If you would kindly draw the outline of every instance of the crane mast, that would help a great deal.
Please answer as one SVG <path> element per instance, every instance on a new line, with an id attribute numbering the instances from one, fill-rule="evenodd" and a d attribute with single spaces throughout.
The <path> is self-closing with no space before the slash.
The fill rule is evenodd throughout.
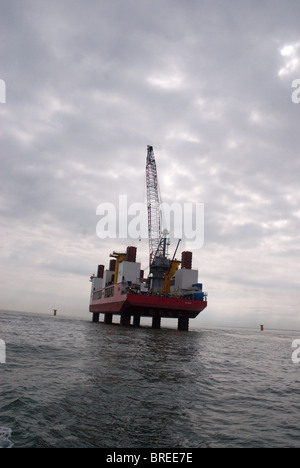
<path id="1" fill-rule="evenodd" d="M 158 186 L 157 169 L 152 145 L 147 147 L 146 175 L 147 191 L 148 217 L 149 254 L 149 266 L 148 287 L 151 292 L 164 292 L 169 288 L 166 286 L 167 272 L 171 272 L 170 267 L 171 263 L 168 257 L 167 248 L 169 244 L 168 233 L 166 229 L 161 232 L 160 201 Z"/>
<path id="2" fill-rule="evenodd" d="M 148 144 L 147 150 L 146 173 L 147 197 L 148 221 L 149 254 L 149 266 L 151 267 L 154 258 L 159 247 L 161 236 L 160 206 L 158 186 L 157 169 L 154 154 L 153 147 Z"/>

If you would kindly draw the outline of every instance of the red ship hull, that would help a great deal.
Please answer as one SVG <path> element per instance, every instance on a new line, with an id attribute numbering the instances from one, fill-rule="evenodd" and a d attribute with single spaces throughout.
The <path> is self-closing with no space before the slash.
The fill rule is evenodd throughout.
<path id="1" fill-rule="evenodd" d="M 194 318 L 207 307 L 207 302 L 203 300 L 188 299 L 147 294 L 135 294 L 133 293 L 121 294 L 121 285 L 117 284 L 113 286 L 113 295 L 110 297 L 92 298 L 89 310 L 94 313 L 115 314 L 134 316 L 137 315 L 147 317 L 152 317 L 156 316 L 161 317 L 186 318 Z M 100 292 L 101 296 L 105 296 L 105 292 Z M 97 296 L 96 292 L 93 296 Z"/>

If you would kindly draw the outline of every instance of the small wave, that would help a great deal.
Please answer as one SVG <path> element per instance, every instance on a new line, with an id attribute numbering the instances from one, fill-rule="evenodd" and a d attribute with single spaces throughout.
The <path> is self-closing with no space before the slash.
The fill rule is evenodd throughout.
<path id="1" fill-rule="evenodd" d="M 0 427 L 0 448 L 10 448 L 14 445 L 13 444 L 10 439 L 12 431 L 10 428 Z"/>

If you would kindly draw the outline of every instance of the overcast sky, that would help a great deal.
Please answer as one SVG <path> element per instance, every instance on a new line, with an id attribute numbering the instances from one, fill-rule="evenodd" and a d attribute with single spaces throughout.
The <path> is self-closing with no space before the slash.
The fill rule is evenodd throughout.
<path id="1" fill-rule="evenodd" d="M 108 264 L 109 253 L 129 245 L 138 245 L 138 257 L 146 266 L 148 255 L 147 241 L 98 239 L 96 207 L 102 202 L 118 203 L 119 194 L 126 194 L 130 202 L 145 202 L 145 167 L 147 144 L 154 146 L 163 201 L 205 203 L 205 242 L 203 248 L 194 251 L 193 266 L 199 269 L 199 278 L 208 294 L 208 308 L 193 322 L 198 326 L 257 326 L 300 329 L 300 158 L 300 105 L 292 102 L 292 82 L 300 77 L 300 4 L 298 0 L 206 0 L 0 0 L 0 78 L 6 83 L 6 104 L 0 104 L 1 189 L 0 194 L 1 226 L 1 291 L 0 308 L 49 313 L 56 307 L 60 313 L 90 318 L 88 310 L 90 285 L 89 278 L 99 262 Z"/>

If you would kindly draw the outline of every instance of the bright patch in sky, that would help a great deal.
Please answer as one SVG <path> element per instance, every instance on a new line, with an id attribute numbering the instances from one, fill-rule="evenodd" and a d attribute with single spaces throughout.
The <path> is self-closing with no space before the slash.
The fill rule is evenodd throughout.
<path id="1" fill-rule="evenodd" d="M 183 82 L 183 78 L 181 75 L 177 74 L 164 74 L 158 73 L 148 77 L 147 81 L 153 86 L 159 88 L 167 90 L 172 90 L 177 89 L 181 87 Z"/>
<path id="2" fill-rule="evenodd" d="M 296 54 L 297 54 L 297 49 L 299 48 L 300 44 L 298 43 L 297 43 L 293 45 L 285 45 L 280 51 L 281 56 L 285 57 L 286 58 L 286 62 L 284 66 L 279 70 L 278 74 L 279 76 L 283 76 L 295 71 L 298 67 L 299 63 L 299 59 Z"/>
<path id="3" fill-rule="evenodd" d="M 280 51 L 281 55 L 284 56 L 290 56 L 294 51 L 294 46 L 290 45 L 287 45 L 283 47 Z"/>

